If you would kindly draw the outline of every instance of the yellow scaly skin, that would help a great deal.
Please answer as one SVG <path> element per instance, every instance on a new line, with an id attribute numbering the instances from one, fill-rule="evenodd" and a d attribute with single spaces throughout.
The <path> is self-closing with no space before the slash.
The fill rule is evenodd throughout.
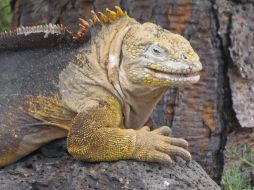
<path id="1" fill-rule="evenodd" d="M 0 155 L 0 167 L 15 161 L 53 139 L 53 135 L 57 138 L 65 136 L 63 129 L 67 131 L 67 145 L 69 153 L 79 160 L 94 162 L 99 161 L 114 161 L 122 159 L 131 159 L 168 164 L 172 163 L 172 157 L 179 156 L 188 162 L 191 160 L 191 155 L 187 150 L 188 144 L 184 139 L 170 137 L 171 131 L 169 127 L 163 126 L 151 132 L 149 127 L 144 126 L 156 104 L 168 87 L 193 84 L 199 80 L 199 72 L 202 68 L 199 58 L 187 40 L 178 34 L 174 34 L 152 23 L 141 24 L 131 18 L 117 6 L 115 12 L 107 9 L 107 15 L 92 12 L 93 25 L 102 24 L 101 29 L 93 31 L 91 39 L 62 72 L 59 77 L 59 90 L 61 97 L 46 98 L 39 96 L 28 99 L 26 104 L 28 108 L 24 109 L 28 114 L 53 127 L 59 127 L 59 132 L 55 131 L 54 135 L 49 131 L 45 137 L 38 134 L 35 138 L 40 137 L 40 144 L 33 145 L 33 137 L 28 134 L 19 139 L 22 143 L 15 149 L 10 148 L 4 155 Z M 77 35 L 75 39 L 81 38 L 84 32 Z M 86 21 L 80 20 L 83 25 L 87 26 Z M 30 140 L 24 143 L 23 139 Z"/>
<path id="2" fill-rule="evenodd" d="M 191 154 L 186 150 L 188 144 L 185 140 L 173 137 L 169 137 L 171 131 L 169 127 L 164 126 L 153 131 L 147 126 L 141 127 L 148 118 L 152 109 L 167 87 L 192 84 L 199 80 L 199 72 L 202 68 L 198 55 L 194 51 L 187 40 L 181 36 L 165 30 L 151 23 L 140 24 L 128 17 L 132 26 L 127 32 L 122 40 L 121 51 L 122 55 L 120 63 L 115 63 L 115 52 L 109 52 L 109 62 L 110 71 L 109 78 L 118 92 L 111 95 L 105 91 L 100 94 L 99 106 L 95 106 L 82 110 L 73 121 L 72 126 L 68 135 L 68 152 L 78 159 L 88 161 L 113 161 L 121 159 L 131 159 L 168 164 L 172 162 L 171 157 L 179 156 L 188 162 L 191 160 Z M 126 113 L 126 107 L 131 107 L 135 110 L 135 105 L 141 103 L 142 107 L 142 101 L 135 97 L 145 93 L 144 98 L 148 97 L 147 101 L 153 102 L 147 111 L 145 107 L 134 113 L 142 121 L 137 125 L 138 122 L 133 122 L 132 113 Z M 112 19 L 116 22 L 115 14 Z M 116 75 L 111 70 L 116 71 Z M 155 92 L 156 96 L 151 95 Z"/>

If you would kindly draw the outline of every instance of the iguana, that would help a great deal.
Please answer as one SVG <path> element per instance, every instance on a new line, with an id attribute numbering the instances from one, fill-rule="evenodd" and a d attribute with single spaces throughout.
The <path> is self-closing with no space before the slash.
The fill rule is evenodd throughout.
<path id="1" fill-rule="evenodd" d="M 77 159 L 91 162 L 104 161 L 114 161 L 122 159 L 129 159 L 170 164 L 174 156 L 179 156 L 188 162 L 192 159 L 187 149 L 188 144 L 184 139 L 171 137 L 169 127 L 165 126 L 152 130 L 145 125 L 153 109 L 168 87 L 187 85 L 195 83 L 199 80 L 202 67 L 198 56 L 194 51 L 189 42 L 182 36 L 171 32 L 151 23 L 139 23 L 120 8 L 116 7 L 114 11 L 107 9 L 105 14 L 92 12 L 90 22 L 80 19 L 80 32 L 74 34 L 61 25 L 48 25 L 29 27 L 22 27 L 12 32 L 0 34 L 0 68 L 1 72 L 0 83 L 1 92 L 0 103 L 0 167 L 5 166 L 27 155 L 50 141 L 67 136 L 67 148 L 69 153 Z M 48 48 L 49 43 L 53 46 Z"/>

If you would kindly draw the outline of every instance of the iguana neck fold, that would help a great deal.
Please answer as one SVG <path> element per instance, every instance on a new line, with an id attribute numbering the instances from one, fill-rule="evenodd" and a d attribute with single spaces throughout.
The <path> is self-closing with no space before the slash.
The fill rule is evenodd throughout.
<path id="1" fill-rule="evenodd" d="M 119 71 L 121 59 L 122 42 L 126 34 L 130 29 L 133 25 L 140 24 L 131 18 L 126 15 L 118 20 L 108 25 L 101 24 L 100 29 L 95 28 L 97 27 L 92 28 L 91 33 L 96 35 L 92 35 L 91 42 L 91 50 L 96 49 L 96 51 L 92 52 L 92 58 L 94 55 L 94 59 L 97 59 L 98 65 L 103 69 L 104 69 L 107 74 L 107 79 L 114 89 L 113 93 L 119 98 L 123 96 L 119 81 Z"/>
<path id="2" fill-rule="evenodd" d="M 92 29 L 92 34 L 98 34 L 96 35 L 92 35 L 91 42 L 91 50 L 96 49 L 95 53 L 92 52 L 91 56 L 94 56 L 94 61 L 97 57 L 97 63 L 104 69 L 107 76 L 107 80 L 103 81 L 104 88 L 106 81 L 110 83 L 108 90 L 116 96 L 120 100 L 122 107 L 123 114 L 125 119 L 124 122 L 126 128 L 137 128 L 142 126 L 148 119 L 153 109 L 167 88 L 163 87 L 163 88 L 146 87 L 134 84 L 130 82 L 126 76 L 123 76 L 123 74 L 120 70 L 121 65 L 123 62 L 121 55 L 122 46 L 123 40 L 125 36 L 131 28 L 140 25 L 139 23 L 127 16 L 116 21 L 112 24 L 108 25 L 102 25 L 99 32 L 95 30 L 99 30 L 94 27 L 94 32 Z"/>
<path id="3" fill-rule="evenodd" d="M 137 22 L 126 15 L 123 17 L 108 24 L 95 23 L 89 28 L 91 35 L 90 40 L 83 45 L 77 52 L 66 68 L 62 72 L 59 77 L 59 88 L 63 101 L 72 109 L 78 112 L 82 110 L 87 100 L 84 94 L 91 93 L 88 89 L 92 86 L 100 87 L 107 90 L 118 98 L 123 105 L 121 88 L 119 82 L 119 70 L 121 51 L 121 47 L 124 36 L 133 25 L 138 24 Z M 90 91 L 94 91 L 94 89 Z"/>

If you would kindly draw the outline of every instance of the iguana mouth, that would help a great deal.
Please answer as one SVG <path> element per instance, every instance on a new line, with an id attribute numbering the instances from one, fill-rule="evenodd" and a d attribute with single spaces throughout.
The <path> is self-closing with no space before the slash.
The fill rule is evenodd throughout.
<path id="1" fill-rule="evenodd" d="M 152 68 L 149 68 L 149 70 L 150 70 L 155 74 L 158 76 L 162 77 L 166 77 L 169 78 L 167 77 L 178 78 L 192 78 L 199 77 L 200 75 L 200 71 L 196 72 L 182 73 L 170 72 L 157 70 Z"/>

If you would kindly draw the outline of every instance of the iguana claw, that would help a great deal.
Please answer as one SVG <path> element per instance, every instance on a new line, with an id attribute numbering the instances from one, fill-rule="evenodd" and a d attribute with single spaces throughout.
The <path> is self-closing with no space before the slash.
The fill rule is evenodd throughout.
<path id="1" fill-rule="evenodd" d="M 135 149 L 133 156 L 134 156 L 134 159 L 145 161 L 148 161 L 162 163 L 168 165 L 170 165 L 172 162 L 171 156 L 172 157 L 178 156 L 182 158 L 187 162 L 191 162 L 191 156 L 189 152 L 185 149 L 188 147 L 188 142 L 183 139 L 179 138 L 169 137 L 170 134 L 171 136 L 171 130 L 168 126 L 163 126 L 155 130 L 151 131 L 150 132 L 149 128 L 146 126 L 137 131 L 137 137 Z"/>

